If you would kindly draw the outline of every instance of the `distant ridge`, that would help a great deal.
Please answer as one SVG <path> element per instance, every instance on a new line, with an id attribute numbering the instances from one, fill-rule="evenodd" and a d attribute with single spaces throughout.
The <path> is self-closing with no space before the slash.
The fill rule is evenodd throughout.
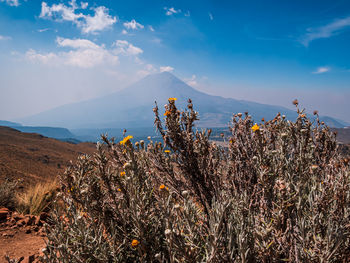
<path id="1" fill-rule="evenodd" d="M 149 127 L 153 126 L 154 117 L 152 109 L 156 100 L 161 111 L 163 107 L 169 97 L 175 97 L 178 99 L 176 103 L 180 109 L 185 109 L 188 98 L 192 98 L 195 110 L 199 112 L 200 116 L 199 126 L 204 127 L 226 127 L 230 121 L 233 113 L 243 112 L 248 111 L 257 122 L 262 118 L 271 119 L 279 112 L 285 115 L 290 119 L 295 119 L 297 115 L 295 111 L 279 106 L 269 105 L 223 97 L 210 95 L 199 91 L 191 87 L 179 79 L 169 72 L 165 72 L 156 74 L 149 75 L 125 89 L 106 96 L 81 102 L 65 105 L 31 116 L 18 120 L 24 124 L 35 126 L 41 125 L 74 128 L 126 128 Z M 334 127 L 344 127 L 346 124 L 327 116 L 324 121 Z"/>

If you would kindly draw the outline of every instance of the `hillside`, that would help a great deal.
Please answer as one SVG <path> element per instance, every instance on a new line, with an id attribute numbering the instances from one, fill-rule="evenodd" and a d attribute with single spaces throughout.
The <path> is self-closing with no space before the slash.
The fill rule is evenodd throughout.
<path id="1" fill-rule="evenodd" d="M 178 78 L 168 72 L 150 75 L 127 88 L 104 97 L 66 105 L 40 113 L 36 115 L 27 117 L 19 120 L 22 124 L 40 126 L 40 125 L 51 126 L 55 126 L 71 128 L 97 128 L 101 129 L 106 128 L 130 128 L 153 127 L 154 116 L 152 109 L 156 100 L 161 111 L 163 111 L 163 106 L 169 97 L 175 97 L 178 99 L 176 103 L 180 109 L 185 109 L 188 98 L 192 99 L 195 109 L 200 115 L 199 127 L 226 127 L 230 121 L 233 113 L 243 112 L 248 111 L 255 119 L 260 121 L 260 118 L 271 119 L 279 112 L 286 115 L 288 118 L 293 119 L 297 116 L 295 111 L 283 107 L 263 104 L 210 95 L 199 91 L 191 87 Z M 344 124 L 332 118 L 326 117 L 325 122 L 330 123 L 335 127 L 344 127 Z"/>
<path id="2" fill-rule="evenodd" d="M 95 145 L 91 143 L 87 143 L 73 144 L 59 141 L 54 139 L 48 138 L 38 134 L 28 133 L 24 133 L 8 127 L 0 126 L 0 182 L 6 178 L 20 180 L 22 185 L 25 186 L 34 182 L 43 181 L 51 179 L 61 172 L 62 174 L 71 160 L 75 160 L 79 155 L 85 153 L 89 154 L 93 153 L 95 149 Z"/>

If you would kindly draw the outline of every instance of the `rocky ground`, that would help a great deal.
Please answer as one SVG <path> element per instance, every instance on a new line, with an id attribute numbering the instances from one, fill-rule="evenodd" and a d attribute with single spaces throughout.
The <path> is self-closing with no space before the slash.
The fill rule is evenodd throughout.
<path id="1" fill-rule="evenodd" d="M 21 215 L 15 212 L 11 212 L 6 208 L 0 208 L 0 262 L 8 262 L 5 257 L 7 256 L 11 259 L 17 260 L 15 262 L 20 262 L 27 263 L 38 262 L 40 255 L 42 255 L 42 250 L 45 246 L 45 235 L 43 225 L 47 222 L 49 217 L 47 213 L 42 213 L 38 216 L 28 215 Z"/>

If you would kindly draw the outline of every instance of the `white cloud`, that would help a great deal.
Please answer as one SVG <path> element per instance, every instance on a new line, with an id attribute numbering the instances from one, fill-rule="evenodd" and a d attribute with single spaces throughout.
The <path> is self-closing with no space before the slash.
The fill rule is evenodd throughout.
<path id="1" fill-rule="evenodd" d="M 169 66 L 163 66 L 161 67 L 160 68 L 160 72 L 171 72 L 175 69 L 173 67 Z"/>
<path id="2" fill-rule="evenodd" d="M 59 47 L 69 48 L 69 51 L 53 53 L 54 52 L 46 53 L 39 53 L 32 49 L 26 52 L 25 56 L 27 60 L 55 66 L 68 65 L 83 68 L 90 68 L 101 65 L 116 65 L 118 62 L 118 56 L 114 54 L 113 50 L 108 50 L 102 45 L 98 45 L 91 41 L 86 39 L 69 39 L 57 37 L 56 41 Z"/>
<path id="3" fill-rule="evenodd" d="M 135 21 L 135 19 L 133 19 L 129 22 L 127 22 L 123 23 L 124 27 L 126 27 L 128 29 L 132 29 L 134 30 L 139 29 L 143 29 L 144 27 L 143 25 Z"/>
<path id="4" fill-rule="evenodd" d="M 311 73 L 316 74 L 320 74 L 325 73 L 331 70 L 329 67 L 320 67 L 315 71 Z"/>
<path id="5" fill-rule="evenodd" d="M 72 0 L 68 6 L 62 3 L 58 4 L 54 4 L 50 7 L 46 2 L 42 2 L 41 12 L 39 17 L 46 19 L 52 19 L 55 21 L 67 21 L 71 22 L 81 29 L 83 33 L 90 33 L 95 34 L 99 31 L 101 31 L 110 27 L 117 22 L 117 18 L 112 16 L 108 14 L 109 10 L 105 6 L 101 6 L 91 9 L 95 11 L 93 16 L 89 15 L 91 14 L 85 15 L 81 12 L 77 12 L 78 9 L 87 9 L 87 3 L 82 2 L 80 7 L 77 5 L 75 0 Z"/>
<path id="6" fill-rule="evenodd" d="M 150 24 L 149 26 L 149 30 L 153 32 L 155 32 L 155 30 Z"/>
<path id="7" fill-rule="evenodd" d="M 117 40 L 115 43 L 116 49 L 116 53 L 119 54 L 127 55 L 132 56 L 136 56 L 143 53 L 143 50 L 140 48 L 133 45 L 127 41 L 125 40 Z"/>
<path id="8" fill-rule="evenodd" d="M 19 6 L 20 4 L 18 0 L 0 0 L 0 2 L 6 2 L 8 5 L 13 6 Z"/>
<path id="9" fill-rule="evenodd" d="M 10 40 L 11 38 L 12 37 L 0 35 L 0 41 L 3 40 Z"/>
<path id="10" fill-rule="evenodd" d="M 58 60 L 58 56 L 55 54 L 50 52 L 50 53 L 41 54 L 32 49 L 29 49 L 26 53 L 25 55 L 26 59 L 31 61 L 32 62 L 39 62 L 43 64 L 48 64 Z"/>
<path id="11" fill-rule="evenodd" d="M 128 33 L 124 28 L 121 33 L 124 35 L 127 35 Z"/>
<path id="12" fill-rule="evenodd" d="M 179 9 L 177 10 L 173 7 L 170 8 L 164 7 L 165 12 L 166 10 L 166 15 L 169 16 L 174 14 L 181 13 L 181 10 Z"/>
<path id="13" fill-rule="evenodd" d="M 101 48 L 100 46 L 96 44 L 89 40 L 85 39 L 69 39 L 58 37 L 57 37 L 56 41 L 60 47 L 70 47 L 76 49 L 80 49 L 78 48 L 85 49 L 97 49 Z"/>
<path id="14" fill-rule="evenodd" d="M 157 69 L 151 64 L 146 64 L 143 69 L 139 70 L 137 73 L 138 76 L 140 77 L 144 77 L 150 74 L 153 74 L 157 72 Z"/>
<path id="15" fill-rule="evenodd" d="M 86 16 L 86 23 L 87 24 L 83 25 L 82 29 L 84 33 L 94 33 L 97 31 L 101 31 L 113 25 L 117 21 L 116 17 L 113 17 L 108 14 L 108 10 L 105 6 L 101 6 L 94 9 L 95 13 L 95 15 L 93 16 L 89 16 L 91 15 Z"/>
<path id="16" fill-rule="evenodd" d="M 189 17 L 190 17 L 190 11 L 187 11 L 184 15 L 184 16 Z"/>
<path id="17" fill-rule="evenodd" d="M 213 15 L 211 14 L 213 13 L 208 13 L 209 17 L 209 19 L 213 21 L 214 19 Z"/>
<path id="18" fill-rule="evenodd" d="M 341 30 L 345 29 L 346 27 L 350 27 L 350 16 L 342 19 L 338 19 L 328 24 L 315 28 L 311 28 L 307 29 L 308 32 L 304 35 L 300 41 L 303 45 L 308 46 L 310 42 L 317 39 L 326 38 L 332 37 L 334 35 L 341 32 Z"/>
<path id="19" fill-rule="evenodd" d="M 82 9 L 86 9 L 88 6 L 88 2 L 81 2 L 81 7 Z"/>
<path id="20" fill-rule="evenodd" d="M 198 83 L 196 79 L 197 79 L 196 76 L 197 75 L 192 75 L 192 77 L 188 79 L 185 79 L 185 83 L 189 85 L 189 86 L 196 87 L 198 86 Z"/>

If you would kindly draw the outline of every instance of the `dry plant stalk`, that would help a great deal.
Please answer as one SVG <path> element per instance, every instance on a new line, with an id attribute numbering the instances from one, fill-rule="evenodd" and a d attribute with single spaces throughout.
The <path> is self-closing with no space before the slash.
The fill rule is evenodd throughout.
<path id="1" fill-rule="evenodd" d="M 156 116 L 155 124 L 163 139 L 163 143 L 150 141 L 146 145 L 143 141 L 132 143 L 132 136 L 126 136 L 120 143 L 103 135 L 104 144 L 98 144 L 96 153 L 92 156 L 81 156 L 75 165 L 69 168 L 61 179 L 60 202 L 64 203 L 64 213 L 54 208 L 51 225 L 47 225 L 48 241 L 43 262 L 347 262 L 350 257 L 350 190 L 349 163 L 338 153 L 335 137 L 325 125 L 319 121 L 317 113 L 314 121 L 310 120 L 296 102 L 298 117 L 294 123 L 279 114 L 272 120 L 254 124 L 249 115 L 238 113 L 233 116 L 228 148 L 223 148 L 210 141 L 210 131 L 194 131 L 194 124 L 198 117 L 190 100 L 186 111 L 180 113 L 175 104 L 176 98 L 170 98 L 165 110 L 165 123 L 160 118 L 157 105 L 154 110 Z"/>

